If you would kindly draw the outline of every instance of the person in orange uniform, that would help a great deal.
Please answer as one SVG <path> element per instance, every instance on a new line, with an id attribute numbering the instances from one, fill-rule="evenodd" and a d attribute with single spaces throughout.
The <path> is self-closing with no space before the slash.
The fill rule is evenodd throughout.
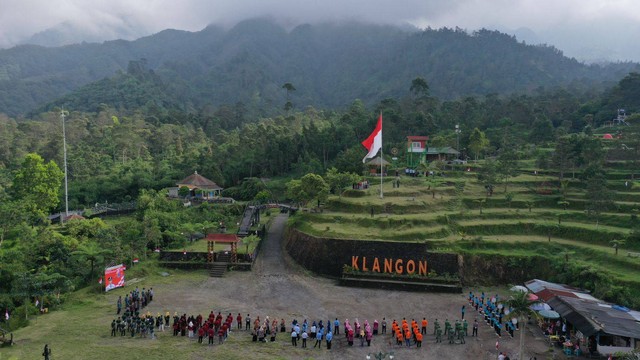
<path id="1" fill-rule="evenodd" d="M 428 323 L 429 322 L 425 319 L 427 318 L 423 318 L 421 322 L 421 334 L 426 334 Z"/>
<path id="2" fill-rule="evenodd" d="M 402 344 L 403 339 L 402 332 L 398 329 L 395 333 L 396 335 L 397 345 L 401 346 Z"/>
<path id="3" fill-rule="evenodd" d="M 423 337 L 422 333 L 418 332 L 415 334 L 416 338 L 416 345 L 419 349 L 421 347 L 422 343 Z"/>
<path id="4" fill-rule="evenodd" d="M 409 347 L 410 347 L 411 336 L 411 332 L 407 329 L 405 332 L 405 342 L 408 348 Z"/>

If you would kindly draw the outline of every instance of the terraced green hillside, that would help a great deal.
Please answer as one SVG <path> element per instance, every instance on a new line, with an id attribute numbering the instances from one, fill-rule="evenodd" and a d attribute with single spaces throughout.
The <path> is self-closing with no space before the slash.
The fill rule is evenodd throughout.
<path id="1" fill-rule="evenodd" d="M 592 200 L 588 199 L 585 181 L 580 179 L 580 172 L 566 174 L 564 186 L 560 186 L 557 173 L 529 168 L 530 162 L 520 161 L 518 175 L 510 179 L 506 193 L 504 185 L 497 186 L 492 196 L 488 196 L 477 175 L 484 164 L 480 161 L 458 169 L 447 169 L 439 184 L 435 188 L 429 178 L 400 178 L 400 188 L 394 188 L 391 177 L 385 179 L 383 187 L 384 197 L 380 199 L 380 185 L 374 185 L 366 190 L 347 190 L 340 196 L 332 196 L 326 201 L 323 211 L 302 211 L 291 221 L 291 225 L 306 233 L 322 237 L 431 243 L 433 251 L 453 251 L 462 254 L 472 263 L 484 262 L 489 267 L 501 266 L 500 272 L 522 274 L 523 279 L 541 276 L 590 289 L 596 295 L 612 301 L 638 307 L 640 291 L 640 221 L 638 217 L 640 206 L 640 181 L 631 181 L 630 163 L 624 161 L 606 163 L 607 188 L 611 202 L 597 211 L 592 210 Z M 504 281 L 505 277 L 465 276 L 467 282 Z M 379 184 L 379 178 L 369 178 L 370 184 Z M 517 275 L 507 279 L 520 280 Z"/>

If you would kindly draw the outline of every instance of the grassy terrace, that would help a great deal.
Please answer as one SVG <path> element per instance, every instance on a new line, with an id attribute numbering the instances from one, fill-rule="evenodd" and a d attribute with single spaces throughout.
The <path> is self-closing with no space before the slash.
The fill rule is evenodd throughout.
<path id="1" fill-rule="evenodd" d="M 360 193 L 348 192 L 343 197 L 333 196 L 326 201 L 323 212 L 299 212 L 292 224 L 301 231 L 323 237 L 429 243 L 435 251 L 452 251 L 470 255 L 516 257 L 546 257 L 561 267 L 564 261 L 569 265 L 608 275 L 614 282 L 625 283 L 633 295 L 640 296 L 640 257 L 627 257 L 627 251 L 640 252 L 639 228 L 640 187 L 629 181 L 629 186 L 624 186 L 625 180 L 631 177 L 623 164 L 615 164 L 616 168 L 607 173 L 613 204 L 596 217 L 585 210 L 588 203 L 585 184 L 579 180 L 579 173 L 567 172 L 568 185 L 564 194 L 558 187 L 558 178 L 552 174 L 534 175 L 533 164 L 509 180 L 506 192 L 504 185 L 495 186 L 493 197 L 488 197 L 483 185 L 477 179 L 475 171 L 482 167 L 481 163 L 467 165 L 472 171 L 447 171 L 436 186 L 426 178 L 400 178 L 401 188 L 392 188 L 391 178 L 384 179 L 384 198 L 380 198 L 379 178 L 370 178 L 371 188 Z M 618 240 L 625 240 L 619 246 L 617 256 L 612 245 Z M 464 191 L 456 191 L 456 184 L 464 184 Z M 541 194 L 541 189 L 546 189 L 547 194 Z"/>

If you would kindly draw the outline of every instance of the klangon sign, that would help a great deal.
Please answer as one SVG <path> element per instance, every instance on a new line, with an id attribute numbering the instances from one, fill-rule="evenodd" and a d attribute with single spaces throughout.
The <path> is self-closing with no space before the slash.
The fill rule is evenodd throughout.
<path id="1" fill-rule="evenodd" d="M 427 260 L 408 260 L 402 259 L 384 258 L 381 262 L 378 257 L 351 256 L 351 266 L 353 270 L 365 272 L 392 273 L 410 275 L 416 273 L 421 276 L 427 276 Z"/>

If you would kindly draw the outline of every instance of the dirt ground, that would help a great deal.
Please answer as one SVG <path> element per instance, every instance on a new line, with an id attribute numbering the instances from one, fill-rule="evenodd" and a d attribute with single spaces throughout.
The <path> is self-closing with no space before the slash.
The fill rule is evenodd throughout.
<path id="1" fill-rule="evenodd" d="M 207 314 L 212 310 L 228 313 L 256 316 L 284 319 L 289 331 L 292 319 L 314 321 L 338 318 L 341 323 L 346 319 L 372 322 L 385 317 L 390 325 L 393 319 L 421 320 L 425 316 L 429 321 L 429 329 L 422 348 L 396 346 L 389 335 L 375 336 L 370 347 L 361 347 L 357 338 L 353 347 L 348 347 L 343 334 L 335 336 L 332 349 L 328 351 L 323 343 L 323 349 L 292 347 L 288 333 L 279 333 L 275 344 L 252 343 L 248 332 L 233 331 L 231 337 L 246 339 L 241 345 L 255 348 L 255 358 L 316 359 L 365 359 L 368 353 L 388 352 L 393 351 L 395 359 L 497 359 L 496 340 L 500 341 L 500 350 L 508 353 L 511 359 L 517 359 L 519 333 L 512 339 L 507 335 L 499 339 L 487 324 L 480 322 L 479 337 L 467 337 L 466 344 L 435 343 L 433 332 L 433 321 L 438 318 L 442 326 L 445 319 L 453 320 L 460 317 L 460 306 L 467 304 L 466 295 L 471 289 L 467 289 L 461 294 L 423 293 L 342 287 L 337 285 L 335 280 L 314 276 L 294 263 L 282 249 L 282 236 L 287 217 L 281 214 L 274 218 L 268 237 L 263 246 L 252 272 L 228 272 L 224 278 L 211 278 L 195 283 L 175 284 L 154 288 L 157 295 L 148 308 L 152 313 L 173 309 L 189 314 Z M 531 325 L 526 332 L 526 359 L 535 356 L 539 359 L 551 358 L 539 329 Z M 477 313 L 467 308 L 466 318 L 471 325 Z M 492 292 L 496 289 L 474 289 L 478 291 Z"/>

